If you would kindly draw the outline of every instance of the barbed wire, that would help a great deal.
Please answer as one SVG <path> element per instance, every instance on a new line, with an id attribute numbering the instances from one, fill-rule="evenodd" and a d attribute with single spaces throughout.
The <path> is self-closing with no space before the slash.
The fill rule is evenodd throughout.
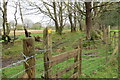
<path id="1" fill-rule="evenodd" d="M 53 68 L 48 69 L 50 70 L 44 71 L 43 71 L 40 75 L 44 77 L 43 75 L 53 69 Z M 61 67 L 61 70 L 66 69 L 63 67 Z M 50 75 L 52 75 L 51 73 Z"/>
<path id="2" fill-rule="evenodd" d="M 52 71 L 52 68 L 48 69 L 50 70 L 44 71 L 40 74 L 41 76 L 50 71 L 51 69 Z"/>
<path id="3" fill-rule="evenodd" d="M 26 69 L 16 74 L 9 78 L 12 78 L 26 71 L 27 70 L 28 70 L 36 66 L 41 65 L 45 63 L 54 62 L 52 61 L 48 61 L 46 62 L 42 62 L 44 63 L 37 64 Z"/>
<path id="4" fill-rule="evenodd" d="M 53 69 L 51 67 L 49 70 L 45 71 L 39 75 L 41 75 L 41 76 L 51 70 Z M 88 60 L 83 62 L 82 63 L 82 64 L 90 61 Z M 66 69 L 63 67 L 61 67 L 61 69 Z M 96 60 L 96 62 L 97 62 L 97 61 Z"/>
<path id="5" fill-rule="evenodd" d="M 11 77 L 12 78 L 22 73 L 27 70 L 31 69 L 33 67 L 46 63 L 52 62 L 53 61 L 48 61 L 43 63 L 37 64 L 31 67 L 20 72 L 16 74 Z M 51 70 L 50 68 L 49 70 L 42 73 L 39 75 L 42 75 Z M 43 71 L 42 69 L 41 71 Z M 97 62 L 97 61 L 96 60 L 96 62 Z"/>
<path id="6" fill-rule="evenodd" d="M 21 53 L 24 57 L 25 59 L 19 61 L 6 66 L 6 67 L 1 68 L 0 71 L 2 70 L 10 67 L 15 66 L 23 62 L 25 62 L 29 59 L 37 56 L 39 54 L 35 54 L 29 57 L 25 56 L 21 51 Z M 34 52 L 45 52 L 49 50 L 51 49 L 49 49 L 47 50 L 37 50 Z M 41 58 L 42 58 L 42 57 L 41 56 Z"/>
<path id="7" fill-rule="evenodd" d="M 38 54 L 32 55 L 34 56 L 26 57 L 22 52 L 22 56 L 23 55 L 25 59 L 23 60 L 21 60 L 15 63 L 9 65 L 1 69 L 0 70 L 2 70 L 6 68 L 14 66 L 23 62 L 25 62 L 29 59 L 34 57 Z M 52 61 L 48 61 L 43 63 L 37 64 L 31 67 L 20 72 L 16 74 L 11 77 L 12 78 L 22 73 L 27 70 L 31 69 L 31 68 L 36 66 L 39 65 L 49 62 L 53 62 Z M 47 50 L 51 50 L 52 49 L 48 49 L 46 50 L 36 50 L 36 52 L 46 52 Z M 44 72 L 40 75 L 44 74 L 49 71 L 49 70 Z M 41 58 L 43 58 L 42 56 Z M 41 54 L 42 54 L 43 53 L 41 53 Z M 97 62 L 97 61 L 96 60 L 96 62 Z M 91 62 L 91 64 L 92 64 L 92 63 Z M 90 65 L 90 64 L 89 63 L 89 65 Z"/>
<path id="8" fill-rule="evenodd" d="M 30 57 L 27 57 L 23 56 L 26 58 L 15 63 L 13 63 L 7 66 L 0 69 L 0 70 L 4 70 L 3 69 L 11 67 L 19 64 L 23 62 L 25 62 L 29 59 L 35 57 L 37 55 L 34 55 Z"/>

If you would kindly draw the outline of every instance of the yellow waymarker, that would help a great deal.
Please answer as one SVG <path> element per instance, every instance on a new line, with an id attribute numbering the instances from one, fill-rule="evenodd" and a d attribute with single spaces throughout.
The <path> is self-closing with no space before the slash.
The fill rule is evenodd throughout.
<path id="1" fill-rule="evenodd" d="M 51 33 L 53 31 L 50 29 L 49 28 L 48 33 Z"/>

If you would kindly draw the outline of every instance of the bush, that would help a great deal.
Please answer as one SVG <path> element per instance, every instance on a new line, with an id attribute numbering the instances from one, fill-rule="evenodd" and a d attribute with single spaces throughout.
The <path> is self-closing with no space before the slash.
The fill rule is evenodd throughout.
<path id="1" fill-rule="evenodd" d="M 92 39 L 100 39 L 102 34 L 99 30 L 95 30 L 97 31 L 91 31 L 91 35 Z"/>

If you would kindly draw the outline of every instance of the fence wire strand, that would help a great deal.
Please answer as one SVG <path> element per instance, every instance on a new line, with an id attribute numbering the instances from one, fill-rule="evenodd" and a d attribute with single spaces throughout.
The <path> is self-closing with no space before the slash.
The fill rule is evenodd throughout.
<path id="1" fill-rule="evenodd" d="M 15 63 L 13 63 L 9 65 L 7 65 L 7 66 L 0 69 L 1 70 L 14 66 L 15 66 L 23 62 L 25 62 L 29 59 L 37 56 L 38 54 L 33 55 L 29 57 L 25 56 L 21 51 L 21 53 L 25 59 L 19 61 Z M 48 50 L 38 50 L 34 52 L 43 52 L 43 54 Z"/>
<path id="2" fill-rule="evenodd" d="M 26 61 L 31 58 L 35 57 L 39 54 L 36 54 L 32 56 L 29 57 L 25 56 L 22 52 L 22 54 L 25 59 L 19 61 L 15 63 L 13 63 L 7 66 L 0 69 L 1 70 L 14 66 L 15 66 L 23 62 L 25 62 L 27 65 L 27 62 Z M 46 62 L 42 62 L 44 63 L 37 64 L 26 69 L 21 71 L 20 72 L 16 74 L 11 76 L 10 78 L 13 78 L 19 75 L 27 70 L 28 70 L 34 67 L 41 65 L 45 63 L 54 62 L 52 61 L 48 61 Z M 94 67 L 98 68 L 101 67 L 102 66 L 107 66 L 105 65 L 100 64 L 100 65 L 98 64 L 96 66 L 94 66 L 88 67 L 88 68 L 83 70 L 83 72 L 87 70 L 91 70 L 92 72 L 92 68 Z M 48 50 L 50 50 L 52 49 L 49 49 L 45 50 L 38 50 L 34 52 L 43 52 L 40 54 L 46 54 L 44 53 Z M 97 60 L 91 63 L 89 63 L 83 66 L 88 66 L 89 65 L 98 63 L 98 61 L 100 60 Z M 41 76 L 51 70 L 52 68 L 46 71 L 42 70 L 40 72 L 42 71 L 41 75 L 40 73 Z M 84 63 L 82 60 L 82 64 L 83 64 L 90 61 L 91 60 L 87 60 L 87 62 L 85 59 Z M 92 41 L 82 41 L 85 42 L 94 42 Z M 91 48 L 92 47 L 94 47 L 94 45 L 90 46 L 87 46 Z M 99 41 L 103 41 L 101 40 L 95 40 L 95 42 Z M 45 57 L 43 57 L 38 58 L 41 59 Z M 100 66 L 99 67 L 98 67 L 98 65 L 99 65 Z M 96 68 L 95 70 L 97 70 Z M 103 56 L 104 56 L 104 55 L 103 54 Z M 100 57 L 100 56 L 99 55 L 99 57 Z M 92 58 L 92 57 L 91 56 L 91 58 Z M 102 60 L 101 59 L 101 61 L 102 61 Z M 57 65 L 57 67 L 58 67 L 58 66 Z M 83 67 L 82 66 L 82 68 L 83 68 Z M 43 73 L 43 71 L 44 71 L 44 72 Z"/>

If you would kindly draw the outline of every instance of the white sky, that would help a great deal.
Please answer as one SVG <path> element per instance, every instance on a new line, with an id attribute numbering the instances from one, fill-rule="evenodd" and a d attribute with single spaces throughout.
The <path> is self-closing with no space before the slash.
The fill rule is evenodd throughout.
<path id="1" fill-rule="evenodd" d="M 49 21 L 51 20 L 49 20 L 50 18 L 47 17 L 47 16 L 44 15 L 44 14 L 37 14 L 37 15 L 33 14 L 32 15 L 23 15 L 23 17 L 24 19 L 28 19 L 31 20 L 33 23 L 40 22 L 43 26 L 47 26 L 47 25 L 53 25 L 53 22 L 50 23 Z M 13 21 L 14 19 L 15 8 L 12 7 L 14 5 L 12 5 L 12 2 L 10 2 L 8 3 L 8 7 L 7 8 L 9 9 L 7 10 L 7 18 L 8 18 L 8 22 Z M 18 23 L 23 23 L 21 22 L 20 13 L 19 13 L 19 9 L 17 13 L 17 17 L 18 17 Z M 16 0 L 9 0 L 9 1 L 16 1 Z M 30 13 L 25 11 L 25 13 Z M 37 1 L 37 0 L 34 0 L 34 1 Z M 2 0 L 1 1 L 2 2 Z M 11 5 L 12 5 L 12 6 Z M 24 13 L 24 12 L 23 13 Z M 43 18 L 44 17 L 44 18 Z"/>
<path id="2" fill-rule="evenodd" d="M 36 22 L 39 22 L 42 23 L 43 26 L 46 26 L 46 25 L 53 25 L 55 23 L 51 22 L 51 24 L 50 24 L 50 22 L 49 22 L 49 18 L 48 17 L 44 17 L 45 15 L 42 14 L 39 14 L 39 15 L 26 15 L 26 16 L 23 16 L 24 19 L 30 19 L 32 22 L 36 23 Z M 10 22 L 10 21 L 14 20 L 14 12 L 15 12 L 15 9 L 9 5 L 12 5 L 12 3 L 11 2 L 8 4 L 8 12 L 7 13 L 8 13 L 8 22 Z M 21 23 L 21 19 L 20 19 L 19 10 L 18 10 L 17 17 L 19 17 L 19 19 L 18 19 L 18 23 Z M 36 2 L 41 0 L 29 0 L 34 2 Z M 76 0 L 76 1 L 84 1 L 84 0 Z M 16 0 L 9 0 L 9 1 L 16 1 Z M 120 0 L 114 0 L 114 1 L 120 1 Z M 102 1 L 106 1 L 106 0 L 102 0 Z M 72 1 L 75 1 L 75 0 L 72 0 Z M 59 2 L 60 0 L 58 0 Z M 50 0 L 47 0 L 50 1 Z M 2 2 L 2 0 L 1 1 Z M 46 1 L 46 0 L 45 0 Z M 57 1 L 57 0 L 56 0 Z M 99 0 L 98 0 L 99 1 Z M 26 13 L 26 12 L 25 13 Z M 44 18 L 43 17 L 44 17 Z"/>
<path id="3" fill-rule="evenodd" d="M 42 18 L 46 15 L 41 14 L 37 15 L 32 14 L 34 15 L 26 15 L 22 17 L 25 19 L 29 19 L 34 23 L 38 22 L 42 23 L 42 25 L 46 26 L 47 22 L 46 21 L 50 19 L 47 17 L 43 18 L 45 19 Z M 8 22 L 12 21 L 13 19 L 14 21 L 14 8 L 10 7 L 8 7 L 8 13 L 7 11 L 8 15 Z M 18 22 L 19 23 L 21 23 L 21 21 L 19 13 L 18 12 L 17 17 L 19 17 Z"/>

